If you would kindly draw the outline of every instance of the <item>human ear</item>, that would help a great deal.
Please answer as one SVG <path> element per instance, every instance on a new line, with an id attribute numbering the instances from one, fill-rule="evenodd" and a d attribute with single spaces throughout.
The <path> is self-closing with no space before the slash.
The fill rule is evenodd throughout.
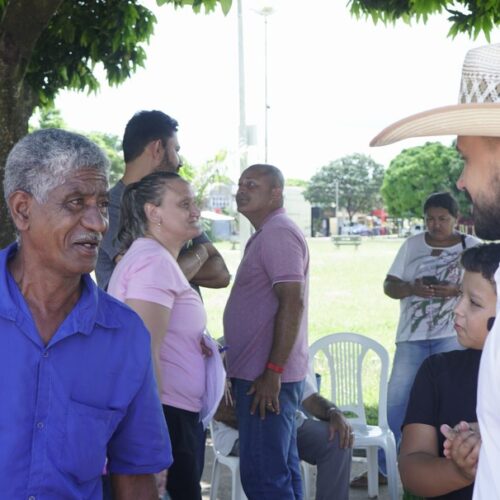
<path id="1" fill-rule="evenodd" d="M 7 203 L 14 223 L 18 231 L 25 231 L 29 229 L 29 222 L 31 209 L 34 199 L 32 195 L 22 190 L 17 190 L 10 194 Z"/>
<path id="2" fill-rule="evenodd" d="M 153 225 L 160 225 L 161 223 L 161 217 L 159 213 L 158 207 L 153 204 L 149 202 L 147 202 L 144 206 L 144 211 L 147 218 L 149 222 Z"/>
<path id="3" fill-rule="evenodd" d="M 271 193 L 271 197 L 272 201 L 281 201 L 283 197 L 283 189 L 280 187 L 273 187 Z"/>

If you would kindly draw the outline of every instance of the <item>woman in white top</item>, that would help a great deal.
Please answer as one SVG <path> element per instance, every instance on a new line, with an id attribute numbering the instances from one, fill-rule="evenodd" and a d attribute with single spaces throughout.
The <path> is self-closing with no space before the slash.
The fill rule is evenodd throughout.
<path id="1" fill-rule="evenodd" d="M 480 240 L 472 236 L 463 234 L 455 230 L 458 213 L 458 204 L 449 192 L 433 193 L 426 199 L 423 209 L 427 231 L 408 238 L 401 247 L 384 281 L 384 291 L 387 296 L 400 300 L 400 315 L 396 339 L 396 350 L 388 390 L 388 416 L 389 424 L 398 442 L 411 388 L 416 374 L 421 364 L 429 355 L 462 348 L 457 340 L 454 328 L 453 312 L 458 300 L 463 272 L 460 265 L 460 256 L 464 249 L 479 244 Z M 380 465 L 383 473 L 385 464 L 382 458 Z"/>

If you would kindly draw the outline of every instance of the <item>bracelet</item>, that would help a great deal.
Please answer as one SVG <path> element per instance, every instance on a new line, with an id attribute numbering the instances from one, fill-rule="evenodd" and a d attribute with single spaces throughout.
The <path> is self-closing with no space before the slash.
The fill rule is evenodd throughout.
<path id="1" fill-rule="evenodd" d="M 335 412 L 335 413 L 339 412 L 339 409 L 336 407 L 329 407 L 327 411 L 327 418 L 329 419 L 331 415 L 331 414 Z"/>
<path id="2" fill-rule="evenodd" d="M 271 362 L 269 362 L 266 364 L 266 368 L 276 373 L 281 374 L 283 373 L 284 369 L 284 368 Z"/>

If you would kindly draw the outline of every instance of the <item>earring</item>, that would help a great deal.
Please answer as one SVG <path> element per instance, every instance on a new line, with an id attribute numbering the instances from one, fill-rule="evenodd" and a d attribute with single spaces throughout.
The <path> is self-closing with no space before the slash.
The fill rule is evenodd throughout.
<path id="1" fill-rule="evenodd" d="M 157 224 L 158 227 L 161 227 L 162 224 L 160 220 Z"/>

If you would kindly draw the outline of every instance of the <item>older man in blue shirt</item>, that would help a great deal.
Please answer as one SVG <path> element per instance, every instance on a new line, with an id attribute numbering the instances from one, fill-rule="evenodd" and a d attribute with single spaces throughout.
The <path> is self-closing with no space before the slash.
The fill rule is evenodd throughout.
<path id="1" fill-rule="evenodd" d="M 106 462 L 112 479 L 115 498 L 122 500 L 157 500 L 153 473 L 168 468 L 172 461 L 169 438 L 158 397 L 152 368 L 149 335 L 140 319 L 127 307 L 98 289 L 88 274 L 94 269 L 98 245 L 107 227 L 107 160 L 100 149 L 82 136 L 55 129 L 47 129 L 28 135 L 15 146 L 6 161 L 4 194 L 18 233 L 18 241 L 0 252 L 0 330 L 2 337 L 2 361 L 0 371 L 0 497 L 7 499 L 51 500 L 86 499 L 97 500 L 102 498 L 100 477 Z"/>

